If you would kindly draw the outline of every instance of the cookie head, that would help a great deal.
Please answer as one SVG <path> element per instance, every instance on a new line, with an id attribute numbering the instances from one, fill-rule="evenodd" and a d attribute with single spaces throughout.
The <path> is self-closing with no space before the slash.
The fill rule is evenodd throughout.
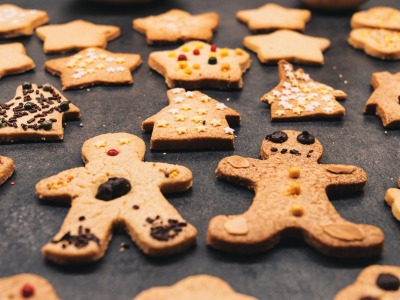
<path id="1" fill-rule="evenodd" d="M 323 150 L 322 146 L 318 140 L 316 140 L 312 133 L 305 131 L 300 132 L 289 130 L 283 131 L 276 131 L 267 135 L 262 144 L 260 155 L 263 159 L 289 160 L 292 161 L 314 162 L 319 161 L 322 157 Z"/>
<path id="2" fill-rule="evenodd" d="M 112 133 L 100 135 L 86 141 L 82 148 L 82 157 L 85 163 L 92 160 L 97 159 L 109 160 L 110 159 L 134 159 L 143 160 L 145 151 L 145 145 L 143 141 L 138 137 L 130 134 L 124 133 Z"/>

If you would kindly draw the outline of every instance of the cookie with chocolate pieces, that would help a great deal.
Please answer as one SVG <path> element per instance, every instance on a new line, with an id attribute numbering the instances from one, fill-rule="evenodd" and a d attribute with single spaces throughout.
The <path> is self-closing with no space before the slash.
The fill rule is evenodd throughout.
<path id="1" fill-rule="evenodd" d="M 214 248 L 227 252 L 242 253 L 255 253 L 270 249 L 288 236 L 303 239 L 318 251 L 328 256 L 341 257 L 365 257 L 380 254 L 384 249 L 384 235 L 379 228 L 369 225 L 351 223 L 340 216 L 328 199 L 327 194 L 350 192 L 361 190 L 366 186 L 367 174 L 360 168 L 354 166 L 334 165 L 321 165 L 323 149 L 319 141 L 306 131 L 301 132 L 286 130 L 267 136 L 262 145 L 260 155 L 262 160 L 233 156 L 225 158 L 218 165 L 216 173 L 219 178 L 245 186 L 257 192 L 254 201 L 248 211 L 240 215 L 215 217 L 210 221 L 207 237 L 207 244 Z M 273 136 L 284 136 L 285 141 L 274 139 Z"/>
<path id="2" fill-rule="evenodd" d="M 82 149 L 82 156 L 86 166 L 68 170 L 51 177 L 42 180 L 36 186 L 36 192 L 42 200 L 71 204 L 71 208 L 60 230 L 51 241 L 42 248 L 43 255 L 48 259 L 60 264 L 85 263 L 96 261 L 103 257 L 110 241 L 115 227 L 125 229 L 132 239 L 143 252 L 151 256 L 164 256 L 181 252 L 189 248 L 195 241 L 197 230 L 183 219 L 178 212 L 164 197 L 162 193 L 181 192 L 189 189 L 192 185 L 192 174 L 189 169 L 182 166 L 163 163 L 143 162 L 145 151 L 145 143 L 136 136 L 126 133 L 111 133 L 97 136 L 85 142 Z"/>

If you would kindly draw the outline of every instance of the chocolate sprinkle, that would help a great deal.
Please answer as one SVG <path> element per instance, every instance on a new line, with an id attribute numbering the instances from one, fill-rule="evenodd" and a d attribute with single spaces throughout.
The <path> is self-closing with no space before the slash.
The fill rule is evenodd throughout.
<path id="1" fill-rule="evenodd" d="M 276 148 L 271 148 L 271 152 L 277 152 L 279 150 Z"/>
<path id="2" fill-rule="evenodd" d="M 70 244 L 74 244 L 76 248 L 81 248 L 85 247 L 89 244 L 90 240 L 95 242 L 100 246 L 101 243 L 99 239 L 94 235 L 89 233 L 91 229 L 86 229 L 86 234 L 82 233 L 82 226 L 79 226 L 79 231 L 78 235 L 74 235 L 76 236 L 70 234 L 70 231 L 68 232 L 59 240 L 58 241 L 54 240 L 50 241 L 54 244 L 56 244 L 63 241 L 67 241 Z M 65 248 L 64 245 L 63 248 Z"/>
<path id="3" fill-rule="evenodd" d="M 85 217 L 84 216 L 80 216 L 79 219 L 79 221 L 84 221 L 85 219 Z"/>
<path id="4" fill-rule="evenodd" d="M 292 154 L 297 155 L 301 155 L 301 153 L 294 149 L 293 149 L 289 151 L 291 155 Z"/>
<path id="5" fill-rule="evenodd" d="M 285 154 L 288 150 L 286 149 L 282 149 L 281 152 L 281 154 Z"/>
<path id="6" fill-rule="evenodd" d="M 133 208 L 133 209 L 138 210 L 139 208 L 139 206 L 138 205 L 134 205 Z"/>
<path id="7" fill-rule="evenodd" d="M 169 225 L 152 227 L 151 230 L 150 234 L 154 239 L 162 241 L 168 241 L 168 240 L 173 238 L 176 236 L 182 231 L 182 227 L 186 227 L 188 223 L 184 222 L 180 222 L 177 220 L 173 219 L 169 219 L 168 221 Z"/>
<path id="8" fill-rule="evenodd" d="M 265 139 L 268 140 L 269 140 L 274 143 L 282 143 L 286 141 L 287 141 L 288 137 L 286 133 L 282 131 L 276 131 L 271 134 L 267 135 Z"/>

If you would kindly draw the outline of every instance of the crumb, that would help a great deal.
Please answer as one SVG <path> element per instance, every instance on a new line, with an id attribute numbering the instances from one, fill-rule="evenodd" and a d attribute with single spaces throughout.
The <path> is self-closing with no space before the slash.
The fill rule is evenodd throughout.
<path id="1" fill-rule="evenodd" d="M 343 76 L 344 75 L 340 74 L 339 77 L 342 78 Z"/>
<path id="2" fill-rule="evenodd" d="M 141 117 L 138 118 L 141 119 Z"/>
<path id="3" fill-rule="evenodd" d="M 88 87 L 87 91 L 89 92 L 90 90 Z"/>
<path id="4" fill-rule="evenodd" d="M 119 251 L 121 252 L 121 253 L 125 251 L 125 248 L 123 247 L 121 247 Z"/>
<path id="5" fill-rule="evenodd" d="M 333 66 L 333 69 L 336 69 L 336 66 Z"/>
<path id="6" fill-rule="evenodd" d="M 165 151 L 163 154 L 164 155 L 166 155 Z"/>
<path id="7" fill-rule="evenodd" d="M 231 99 L 227 98 L 227 102 L 228 101 Z"/>
<path id="8" fill-rule="evenodd" d="M 387 134 L 387 131 L 383 132 L 386 134 Z"/>
<path id="9" fill-rule="evenodd" d="M 103 125 L 103 127 L 106 127 L 106 125 Z"/>
<path id="10" fill-rule="evenodd" d="M 346 80 L 345 79 L 344 84 L 347 84 L 349 82 Z"/>
<path id="11" fill-rule="evenodd" d="M 78 125 L 81 127 L 83 127 L 83 124 L 81 123 Z"/>

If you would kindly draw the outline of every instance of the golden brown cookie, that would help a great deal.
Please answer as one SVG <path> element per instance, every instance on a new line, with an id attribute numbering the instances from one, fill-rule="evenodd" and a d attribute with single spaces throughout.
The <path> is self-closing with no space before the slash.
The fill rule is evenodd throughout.
<path id="1" fill-rule="evenodd" d="M 13 173 L 15 168 L 13 160 L 7 157 L 1 156 L 0 157 L 0 185 L 4 183 Z"/>
<path id="2" fill-rule="evenodd" d="M 133 28 L 141 33 L 146 35 L 148 44 L 153 45 L 157 45 L 172 44 L 180 42 L 187 42 L 193 40 L 198 40 L 210 43 L 213 36 L 213 32 L 217 29 L 219 22 L 219 18 L 218 14 L 212 12 L 198 15 L 191 15 L 190 13 L 177 9 L 173 9 L 165 13 L 157 16 L 151 16 L 144 18 L 140 18 L 133 20 Z"/>
<path id="3" fill-rule="evenodd" d="M 142 62 L 139 54 L 114 53 L 98 48 L 90 48 L 81 51 L 75 55 L 67 57 L 47 61 L 44 66 L 51 74 L 61 77 L 61 81 L 63 86 L 63 90 L 74 89 L 78 89 L 99 84 L 110 85 L 114 85 L 133 84 L 132 73 Z"/>
<path id="4" fill-rule="evenodd" d="M 272 31 L 280 29 L 287 29 L 304 32 L 305 24 L 311 19 L 311 13 L 309 10 L 299 9 L 292 9 L 283 7 L 273 3 L 268 3 L 257 9 L 242 10 L 237 12 L 236 17 L 241 21 L 248 24 L 250 30 L 254 32 L 259 32 Z"/>
<path id="5" fill-rule="evenodd" d="M 348 39 L 349 44 L 356 49 L 360 49 L 364 50 L 366 54 L 384 60 L 396 60 L 400 59 L 400 31 L 381 29 L 359 28 L 351 31 L 350 35 Z"/>
<path id="6" fill-rule="evenodd" d="M 294 72 L 293 65 L 283 60 L 279 62 L 279 73 L 280 81 L 279 85 L 270 92 L 264 95 L 260 100 L 271 105 L 271 121 L 308 120 L 314 119 L 337 118 L 345 115 L 345 108 L 336 100 L 345 100 L 347 96 L 343 91 L 336 90 L 326 85 L 315 81 L 310 78 L 309 74 L 305 73 L 301 68 Z"/>
<path id="7" fill-rule="evenodd" d="M 338 11 L 351 9 L 356 7 L 369 0 L 300 0 L 300 1 L 309 6 L 316 9 L 319 9 L 327 11 Z"/>
<path id="8" fill-rule="evenodd" d="M 27 300 L 25 299 L 34 300 L 60 300 L 51 284 L 45 279 L 39 276 L 32 274 L 20 274 L 11 277 L 5 278 L 0 278 L 0 299 L 11 300 Z"/>
<path id="9" fill-rule="evenodd" d="M 257 300 L 256 298 L 249 296 L 237 293 L 233 290 L 231 286 L 221 279 L 213 276 L 205 275 L 197 275 L 193 276 L 190 276 L 169 287 L 157 287 L 151 288 L 142 292 L 132 300 L 168 300 L 172 299 L 177 300 L 202 300 L 206 299 L 211 300 Z"/>
<path id="10" fill-rule="evenodd" d="M 324 64 L 324 58 L 322 52 L 326 50 L 330 45 L 330 41 L 327 39 L 308 36 L 289 30 L 279 30 L 273 33 L 265 35 L 249 36 L 245 37 L 243 42 L 245 47 L 257 53 L 259 58 L 262 63 L 275 64 L 284 59 L 290 62 L 300 64 L 315 66 L 320 66 Z"/>
<path id="11" fill-rule="evenodd" d="M 165 77 L 168 87 L 173 88 L 177 87 L 189 89 L 197 89 L 205 87 L 224 89 L 234 89 L 241 88 L 243 84 L 242 79 L 242 75 L 250 66 L 251 61 L 248 53 L 240 49 L 217 48 L 215 45 L 211 45 L 198 41 L 192 41 L 172 51 L 163 51 L 151 52 L 149 59 L 149 66 Z"/>
<path id="12" fill-rule="evenodd" d="M 117 38 L 120 34 L 120 27 L 104 25 L 99 25 L 81 20 L 76 20 L 65 24 L 57 25 L 48 25 L 37 28 L 36 32 L 40 39 L 44 40 L 44 52 L 48 54 L 57 53 L 63 53 L 80 50 L 91 47 L 106 48 L 107 42 Z"/>
<path id="13" fill-rule="evenodd" d="M 0 6 L 0 38 L 9 38 L 26 35 L 32 35 L 35 28 L 48 22 L 49 20 L 46 12 L 34 9 L 23 9 L 17 6 L 10 4 L 4 4 Z"/>
<path id="14" fill-rule="evenodd" d="M 49 84 L 38 85 L 26 82 L 17 88 L 15 96 L 12 100 L 0 105 L 0 142 L 13 142 L 21 140 L 63 140 L 63 119 L 74 119 L 80 117 L 80 110 L 63 96 L 58 90 Z"/>
<path id="15" fill-rule="evenodd" d="M 235 126 L 240 125 L 240 114 L 234 110 L 198 91 L 185 91 L 185 89 L 177 88 L 168 91 L 169 105 L 165 108 L 155 115 L 145 120 L 142 124 L 142 129 L 148 132 L 152 131 L 151 146 L 152 150 L 200 149 L 205 148 L 230 149 L 234 149 L 234 130 L 229 126 Z"/>
<path id="16" fill-rule="evenodd" d="M 20 43 L 13 43 L 11 44 L 6 44 L 0 45 L 0 78 L 6 75 L 11 75 L 25 72 L 34 68 L 35 65 L 32 59 L 26 55 L 24 46 Z"/>
<path id="17" fill-rule="evenodd" d="M 371 84 L 375 90 L 367 102 L 363 113 L 375 114 L 382 118 L 383 126 L 389 128 L 396 127 L 400 127 L 400 104 L 399 106 L 400 98 L 400 73 L 393 74 L 386 72 L 381 72 L 373 73 L 371 81 Z"/>
<path id="18" fill-rule="evenodd" d="M 400 299 L 400 267 L 384 265 L 371 265 L 361 272 L 354 283 L 340 291 L 335 297 L 334 300 L 391 300 Z"/>
<path id="19" fill-rule="evenodd" d="M 195 241 L 197 230 L 183 219 L 176 210 L 164 197 L 161 193 L 180 192 L 189 189 L 192 185 L 192 174 L 189 169 L 182 166 L 163 163 L 142 162 L 145 154 L 145 143 L 136 136 L 126 133 L 111 133 L 97 136 L 85 142 L 82 149 L 82 156 L 86 166 L 68 170 L 43 180 L 36 185 L 36 192 L 41 199 L 71 204 L 71 208 L 60 230 L 52 240 L 42 248 L 43 255 L 47 258 L 61 264 L 76 263 L 86 263 L 99 260 L 104 254 L 112 237 L 112 231 L 116 228 L 125 229 L 132 239 L 142 251 L 151 256 L 164 256 L 184 251 L 192 245 Z"/>
<path id="20" fill-rule="evenodd" d="M 400 30 L 400 11 L 396 9 L 389 7 L 373 7 L 368 10 L 355 13 L 352 17 L 351 22 L 351 26 L 353 29 L 358 28 L 381 28 L 395 30 Z"/>
<path id="21" fill-rule="evenodd" d="M 225 158 L 219 163 L 216 173 L 219 178 L 239 184 L 255 190 L 256 195 L 250 209 L 243 214 L 234 216 L 217 216 L 210 221 L 207 238 L 207 244 L 222 251 L 240 253 L 253 253 L 267 250 L 279 243 L 281 239 L 288 237 L 302 238 L 313 247 L 324 254 L 337 257 L 364 257 L 380 254 L 384 249 L 384 236 L 381 230 L 373 226 L 348 222 L 340 217 L 327 197 L 327 193 L 341 193 L 358 191 L 365 187 L 367 176 L 362 169 L 354 166 L 320 164 L 323 153 L 322 145 L 308 132 L 286 130 L 275 132 L 267 136 L 262 145 L 260 155 L 262 160 L 233 156 Z"/>

